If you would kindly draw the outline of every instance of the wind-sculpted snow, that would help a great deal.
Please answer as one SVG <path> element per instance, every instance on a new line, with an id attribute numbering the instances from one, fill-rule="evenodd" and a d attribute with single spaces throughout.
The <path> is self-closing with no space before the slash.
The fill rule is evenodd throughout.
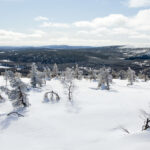
<path id="1" fill-rule="evenodd" d="M 14 114 L 7 116 L 7 114 L 13 110 L 11 102 L 7 100 L 6 95 L 2 94 L 6 99 L 6 103 L 0 103 L 0 149 L 3 150 L 111 150 L 150 150 L 150 131 L 142 131 L 143 120 L 143 116 L 140 110 L 144 110 L 150 112 L 149 104 L 150 100 L 150 82 L 141 82 L 143 81 L 136 82 L 132 85 L 127 86 L 128 81 L 124 80 L 114 80 L 110 88 L 110 91 L 97 89 L 98 81 L 82 80 L 74 80 L 73 102 L 68 101 L 68 96 L 64 87 L 59 80 L 54 79 L 47 82 L 45 87 L 31 89 L 28 93 L 30 106 L 23 110 L 19 110 L 17 111 L 25 117 L 19 117 Z M 44 103 L 43 101 L 45 93 L 53 90 L 60 95 L 60 102 L 50 102 Z M 5 81 L 0 76 L 0 84 L 5 86 Z M 23 79 L 24 82 L 30 83 L 29 79 Z"/>

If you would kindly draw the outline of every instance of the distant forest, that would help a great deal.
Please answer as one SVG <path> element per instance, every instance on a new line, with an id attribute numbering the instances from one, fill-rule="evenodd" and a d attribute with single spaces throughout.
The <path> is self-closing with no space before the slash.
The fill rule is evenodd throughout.
<path id="1" fill-rule="evenodd" d="M 120 48 L 120 46 L 108 46 L 104 47 L 97 47 L 75 48 L 70 48 L 62 49 L 42 47 L 35 48 L 33 47 L 12 48 L 2 47 L 0 49 L 0 63 L 1 65 L 10 67 L 14 69 L 19 68 L 23 71 L 29 70 L 31 63 L 35 62 L 39 67 L 42 66 L 46 65 L 51 67 L 54 63 L 58 64 L 59 68 L 62 70 L 67 67 L 72 67 L 76 65 L 74 64 L 77 64 L 81 67 L 88 67 L 98 69 L 104 66 L 113 68 L 115 70 L 121 70 L 119 69 L 127 70 L 129 66 L 130 67 L 134 69 L 135 71 L 139 71 L 140 69 L 149 67 L 150 61 L 150 55 L 145 54 L 145 52 L 143 53 L 136 53 L 136 51 L 143 50 L 143 49 Z M 0 69 L 1 73 L 5 69 Z M 147 63 L 145 65 L 144 62 L 146 59 Z M 150 49 L 147 49 L 147 51 L 150 51 Z M 8 60 L 10 61 L 5 61 L 3 60 Z"/>

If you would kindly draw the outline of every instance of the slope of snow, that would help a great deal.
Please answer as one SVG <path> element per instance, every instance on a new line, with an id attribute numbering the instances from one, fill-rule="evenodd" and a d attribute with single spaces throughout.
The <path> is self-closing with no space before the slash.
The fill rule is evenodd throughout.
<path id="1" fill-rule="evenodd" d="M 73 103 L 68 102 L 65 88 L 63 86 L 59 80 L 53 80 L 46 83 L 48 84 L 40 89 L 33 89 L 28 93 L 31 106 L 21 113 L 23 113 L 25 117 L 6 116 L 6 114 L 12 110 L 11 103 L 8 101 L 4 103 L 0 104 L 0 146 L 2 150 L 77 150 L 118 150 L 150 150 L 150 144 L 149 140 L 150 136 L 150 131 L 141 131 L 143 123 L 142 115 L 140 111 L 141 109 L 149 111 L 150 91 L 150 82 L 145 83 L 141 81 L 137 82 L 132 86 L 127 86 L 127 80 L 114 80 L 110 91 L 101 90 L 97 89 L 97 82 L 87 80 L 83 79 L 82 81 L 75 80 L 74 99 Z M 59 103 L 44 103 L 43 101 L 44 93 L 53 89 L 53 90 L 59 93 L 61 100 Z M 0 84 L 6 84 L 2 77 L 0 77 Z M 130 134 L 124 132 L 122 128 L 129 130 Z M 26 82 L 29 83 L 29 79 L 22 79 Z"/>

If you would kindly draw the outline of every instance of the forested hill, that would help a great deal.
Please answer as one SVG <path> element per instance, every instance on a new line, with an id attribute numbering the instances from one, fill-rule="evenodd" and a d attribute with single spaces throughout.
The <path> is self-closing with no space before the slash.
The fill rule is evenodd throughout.
<path id="1" fill-rule="evenodd" d="M 6 66 L 12 67 L 20 65 L 19 66 L 19 67 L 24 68 L 31 65 L 33 62 L 44 65 L 52 65 L 56 62 L 58 64 L 60 68 L 70 67 L 75 65 L 76 63 L 80 66 L 85 67 L 99 68 L 102 66 L 109 66 L 113 68 L 114 69 L 124 69 L 126 70 L 129 66 L 136 70 L 140 70 L 142 66 L 144 68 L 150 66 L 150 48 L 126 48 L 122 46 L 115 46 L 93 47 L 82 47 L 60 46 L 44 46 L 42 47 L 0 47 L 0 61 L 1 65 Z"/>

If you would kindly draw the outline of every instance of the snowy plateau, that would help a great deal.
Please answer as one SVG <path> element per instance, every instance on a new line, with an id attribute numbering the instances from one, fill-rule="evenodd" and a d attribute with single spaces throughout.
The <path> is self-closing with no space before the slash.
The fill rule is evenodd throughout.
<path id="1" fill-rule="evenodd" d="M 73 93 L 73 103 L 69 102 L 66 93 L 65 89 L 59 79 L 53 79 L 49 81 L 48 80 L 46 85 L 40 88 L 32 88 L 28 93 L 28 95 L 30 106 L 20 113 L 24 115 L 24 117 L 19 117 L 15 115 L 6 116 L 7 114 L 13 110 L 12 104 L 3 93 L 0 94 L 6 98 L 6 102 L 0 104 L 0 150 L 150 150 L 150 130 L 142 131 L 142 127 L 144 123 L 145 119 L 143 112 L 150 112 L 149 101 L 150 103 L 150 81 L 145 82 L 141 80 L 139 80 L 132 85 L 127 86 L 128 82 L 127 80 L 114 79 L 109 91 L 107 90 L 102 90 L 97 88 L 98 82 L 86 79 L 78 80 L 74 80 L 75 87 Z M 44 103 L 43 101 L 44 93 L 54 89 L 60 96 L 60 101 L 56 103 L 50 103 L 52 102 Z M 0 85 L 5 85 L 5 81 L 3 76 L 0 76 Z M 23 81 L 29 84 L 30 80 L 27 78 L 22 78 Z"/>

